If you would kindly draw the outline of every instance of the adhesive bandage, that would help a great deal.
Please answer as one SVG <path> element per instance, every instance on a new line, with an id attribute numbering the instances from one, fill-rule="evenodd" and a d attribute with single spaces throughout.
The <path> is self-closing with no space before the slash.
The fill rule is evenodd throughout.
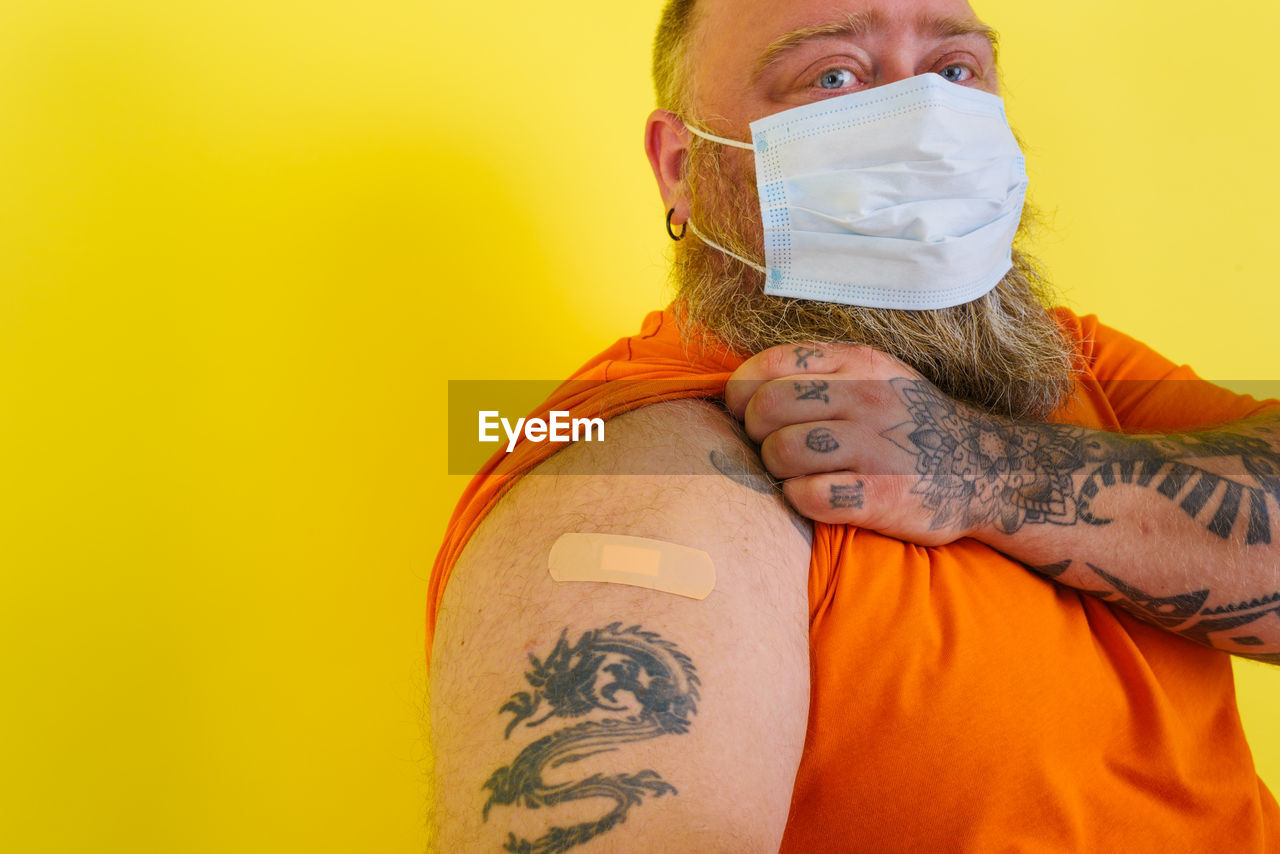
<path id="1" fill-rule="evenodd" d="M 553 544 L 549 558 L 550 576 L 557 581 L 592 581 L 622 584 L 657 590 L 699 600 L 704 599 L 715 587 L 715 570 L 710 557 L 706 552 L 664 541 L 630 536 L 588 533 L 565 533 Z"/>

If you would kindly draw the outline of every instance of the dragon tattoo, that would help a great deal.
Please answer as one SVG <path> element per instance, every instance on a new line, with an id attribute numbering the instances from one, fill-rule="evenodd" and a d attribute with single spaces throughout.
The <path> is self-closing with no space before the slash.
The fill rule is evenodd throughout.
<path id="1" fill-rule="evenodd" d="M 576 782 L 548 783 L 543 778 L 544 772 L 635 742 L 688 732 L 698 699 L 699 680 L 690 658 L 656 633 L 614 622 L 603 628 L 584 632 L 576 643 L 569 643 L 567 628 L 544 661 L 531 654 L 525 678 L 533 690 L 516 692 L 499 710 L 514 715 L 505 728 L 506 739 L 517 729 L 594 716 L 566 726 L 525 746 L 512 763 L 496 770 L 482 786 L 490 793 L 482 812 L 486 822 L 494 806 L 520 806 L 531 810 L 589 798 L 613 799 L 614 808 L 601 818 L 567 827 L 554 827 L 534 841 L 509 833 L 503 850 L 525 854 L 557 854 L 587 841 L 624 822 L 630 809 L 641 804 L 645 796 L 676 795 L 677 789 L 652 770 L 606 775 L 597 773 Z"/>

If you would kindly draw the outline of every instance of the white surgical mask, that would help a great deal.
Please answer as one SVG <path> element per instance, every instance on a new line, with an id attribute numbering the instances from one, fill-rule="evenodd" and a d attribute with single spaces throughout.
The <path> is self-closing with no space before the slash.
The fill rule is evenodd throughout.
<path id="1" fill-rule="evenodd" d="M 1011 131 L 1000 97 L 947 81 L 932 73 L 783 111 L 751 123 L 752 144 L 713 135 L 687 125 L 690 131 L 709 140 L 754 151 L 764 237 L 764 268 L 709 241 L 691 221 L 690 228 L 703 241 L 766 274 L 765 294 L 882 308 L 939 309 L 974 300 L 990 291 L 1011 268 L 1011 246 L 1018 226 L 1028 181 L 1024 158 Z"/>

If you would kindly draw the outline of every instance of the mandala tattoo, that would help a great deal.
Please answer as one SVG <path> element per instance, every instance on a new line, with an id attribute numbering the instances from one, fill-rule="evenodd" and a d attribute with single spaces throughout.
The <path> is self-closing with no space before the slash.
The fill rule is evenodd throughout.
<path id="1" fill-rule="evenodd" d="M 1221 651 L 1280 665 L 1280 653 L 1259 653 L 1253 650 L 1266 642 L 1245 627 L 1261 622 L 1280 622 L 1280 591 L 1246 601 L 1208 609 L 1203 606 L 1212 593 L 1208 588 L 1167 596 L 1155 596 L 1090 563 L 1084 564 L 1107 586 L 1103 589 L 1087 591 L 1103 599 L 1121 606 L 1143 619 L 1192 641 Z M 1067 560 L 1051 566 L 1060 573 L 1073 563 Z"/>
<path id="2" fill-rule="evenodd" d="M 948 399 L 926 381 L 898 379 L 891 381 L 912 419 L 884 433 L 884 437 L 914 456 L 920 480 L 912 489 L 932 515 L 932 528 L 990 526 L 1011 534 L 1025 524 L 1044 523 L 1106 525 L 1113 520 L 1093 511 L 1093 502 L 1104 490 L 1123 484 L 1153 489 L 1222 540 L 1240 531 L 1246 544 L 1263 544 L 1272 541 L 1269 501 L 1280 506 L 1280 454 L 1263 438 L 1222 430 L 1197 434 L 1172 434 L 1154 438 L 1119 435 L 1067 425 L 1022 424 L 990 416 Z M 1229 475 L 1206 469 L 1204 461 L 1238 460 L 1239 472 Z"/>
<path id="3" fill-rule="evenodd" d="M 1083 428 L 1054 425 L 1020 425 L 985 415 L 949 400 L 927 382 L 901 379 L 891 381 L 905 403 L 912 420 L 887 431 L 883 436 L 916 457 L 916 471 L 921 477 L 911 491 L 921 497 L 922 506 L 932 514 L 932 529 L 954 526 L 966 528 L 993 525 L 1010 534 L 1026 522 L 1075 523 L 1077 516 L 1071 475 L 1083 467 L 1082 448 L 1085 436 Z"/>
<path id="4" fill-rule="evenodd" d="M 642 804 L 646 796 L 677 795 L 677 789 L 652 770 L 606 775 L 597 773 L 577 782 L 546 784 L 541 776 L 546 769 L 568 765 L 594 755 L 614 751 L 624 744 L 688 732 L 697 707 L 699 680 L 691 660 L 673 644 L 653 632 L 615 622 L 604 628 L 585 632 L 576 643 L 570 645 L 566 629 L 545 661 L 530 654 L 530 667 L 524 676 L 534 691 L 515 693 L 499 710 L 513 714 L 504 734 L 508 739 L 519 724 L 525 728 L 595 716 L 554 731 L 523 748 L 512 763 L 495 771 L 482 786 L 491 792 L 482 812 L 486 822 L 494 806 L 516 806 L 533 809 L 584 799 L 612 799 L 615 807 L 601 818 L 567 827 L 554 827 L 532 842 L 509 834 L 503 850 L 525 854 L 559 854 L 625 823 L 629 810 Z"/>

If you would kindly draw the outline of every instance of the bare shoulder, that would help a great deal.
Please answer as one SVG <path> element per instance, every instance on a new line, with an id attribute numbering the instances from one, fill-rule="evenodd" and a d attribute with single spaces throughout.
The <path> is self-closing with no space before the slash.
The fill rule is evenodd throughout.
<path id="1" fill-rule="evenodd" d="M 572 837 L 599 851 L 775 850 L 784 826 L 808 710 L 807 579 L 810 545 L 727 412 L 704 401 L 678 401 L 651 406 L 611 420 L 603 443 L 571 445 L 519 482 L 485 520 L 457 564 L 440 610 L 431 666 L 430 711 L 437 786 L 437 822 L 442 850 L 488 850 L 506 844 L 537 846 Z M 714 590 L 703 601 L 620 583 L 554 581 L 547 570 L 551 547 L 565 533 L 617 534 L 663 541 L 707 553 L 715 572 Z"/>
<path id="2" fill-rule="evenodd" d="M 790 510 L 737 421 L 720 405 L 701 400 L 681 400 L 652 405 L 628 413 L 608 421 L 606 442 L 574 444 L 548 460 L 530 477 L 526 477 L 499 507 L 501 522 L 490 527 L 516 522 L 507 514 L 531 515 L 534 523 L 567 509 L 589 502 L 599 517 L 619 510 L 632 525 L 655 509 L 670 517 L 671 509 L 685 509 L 685 505 L 698 504 L 702 509 L 692 519 L 681 514 L 681 526 L 695 530 L 704 521 L 715 527 L 699 534 L 713 536 L 735 520 L 719 518 L 730 510 L 754 509 L 782 529 L 797 532 L 802 540 L 811 539 L 809 524 Z M 729 506 L 706 506 L 706 499 L 724 498 Z M 793 537 L 782 537 L 779 547 L 798 546 Z"/>

